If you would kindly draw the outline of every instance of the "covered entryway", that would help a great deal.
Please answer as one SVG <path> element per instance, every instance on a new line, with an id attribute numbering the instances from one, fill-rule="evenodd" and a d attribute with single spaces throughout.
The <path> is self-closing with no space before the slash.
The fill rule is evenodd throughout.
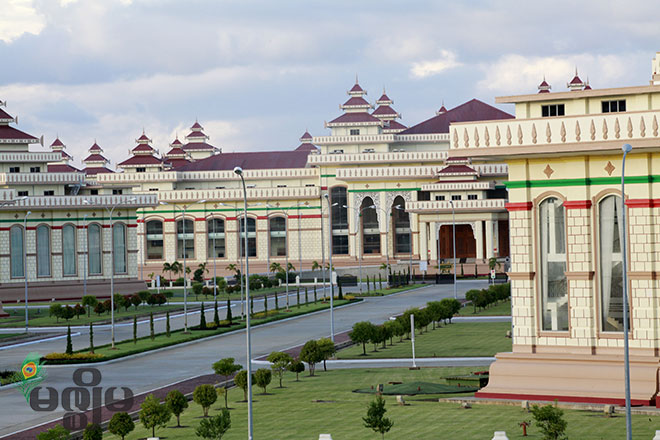
<path id="1" fill-rule="evenodd" d="M 455 225 L 456 233 L 456 258 L 476 258 L 476 242 L 471 225 L 459 224 Z M 452 225 L 442 225 L 440 229 L 439 244 L 440 258 L 443 259 L 453 258 Z"/>

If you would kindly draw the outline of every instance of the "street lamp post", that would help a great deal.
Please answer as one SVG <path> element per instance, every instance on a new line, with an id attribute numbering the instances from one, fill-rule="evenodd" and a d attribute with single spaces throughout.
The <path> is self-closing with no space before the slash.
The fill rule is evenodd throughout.
<path id="1" fill-rule="evenodd" d="M 624 354 L 625 386 L 626 425 L 627 440 L 632 440 L 631 411 L 630 371 L 629 360 L 629 346 L 628 335 L 629 331 L 628 300 L 628 286 L 627 263 L 627 242 L 626 221 L 625 188 L 625 163 L 627 154 L 633 149 L 629 143 L 622 146 L 623 155 L 622 162 L 621 187 L 621 205 L 623 238 L 622 243 L 622 249 L 623 291 L 623 310 Z"/>
<path id="2" fill-rule="evenodd" d="M 207 201 L 204 199 L 193 203 L 186 205 L 182 208 L 175 205 L 171 205 L 174 209 L 178 209 L 182 211 L 182 231 L 183 239 L 182 250 L 183 256 L 184 294 L 184 333 L 188 333 L 187 308 L 187 275 L 186 271 L 187 267 L 187 261 L 186 254 L 187 256 L 186 245 L 186 233 L 185 229 L 186 211 L 191 205 L 204 203 Z M 163 205 L 169 205 L 167 202 L 161 201 L 160 204 Z M 175 231 L 176 229 L 176 221 L 175 223 Z"/>
<path id="3" fill-rule="evenodd" d="M 28 286 L 27 263 L 27 218 L 31 213 L 31 211 L 27 211 L 24 217 L 23 240 L 24 262 L 23 260 L 24 270 L 24 274 L 25 312 L 25 329 L 26 335 L 28 332 L 28 324 L 29 320 L 28 315 Z"/>
<path id="4" fill-rule="evenodd" d="M 253 440 L 253 425 L 252 402 L 252 382 L 251 351 L 250 313 L 246 313 L 246 323 L 247 367 L 248 408 L 248 439 Z M 234 171 L 240 178 L 242 183 L 244 199 L 244 216 L 245 234 L 244 238 L 245 254 L 246 284 L 246 302 L 249 302 L 249 260 L 248 243 L 247 210 L 248 210 L 247 199 L 247 191 L 242 168 L 235 166 Z"/>
<path id="5" fill-rule="evenodd" d="M 86 219 L 88 215 L 86 212 L 83 217 L 83 228 L 85 236 L 85 263 L 83 268 L 84 284 L 83 292 L 85 297 L 87 294 L 87 268 L 89 260 L 88 244 L 87 229 L 87 224 Z"/>
<path id="6" fill-rule="evenodd" d="M 453 252 L 453 284 L 454 298 L 457 299 L 457 290 L 456 279 L 457 273 L 456 275 L 457 270 L 456 261 L 456 251 L 455 222 L 455 208 L 452 200 L 448 200 L 452 210 L 452 230 Z"/>
<path id="7" fill-rule="evenodd" d="M 329 268 L 329 277 L 331 293 L 330 298 L 330 312 L 331 340 L 334 345 L 334 303 L 333 305 L 334 297 L 333 270 L 332 261 L 332 227 L 330 223 L 328 228 Z M 328 207 L 327 207 L 329 216 L 331 216 L 331 208 L 338 205 L 338 203 L 331 204 L 329 196 L 326 192 L 323 197 L 327 200 Z M 323 210 L 322 212 L 321 218 L 322 244 L 322 250 L 323 248 Z M 325 288 L 325 280 L 324 282 L 324 290 Z"/>

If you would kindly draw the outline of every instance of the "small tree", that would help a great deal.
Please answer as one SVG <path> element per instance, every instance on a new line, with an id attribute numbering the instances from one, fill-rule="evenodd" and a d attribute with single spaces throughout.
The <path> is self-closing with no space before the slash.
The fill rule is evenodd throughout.
<path id="1" fill-rule="evenodd" d="M 133 324 L 133 341 L 135 345 L 137 342 L 137 315 L 134 315 Z"/>
<path id="2" fill-rule="evenodd" d="M 308 289 L 309 288 L 305 287 L 305 305 L 308 305 L 309 304 Z"/>
<path id="3" fill-rule="evenodd" d="M 323 364 L 324 371 L 327 371 L 326 365 L 326 361 L 334 355 L 336 351 L 336 348 L 334 344 L 331 339 L 327 338 L 322 338 L 317 341 L 318 347 L 321 353 Z"/>
<path id="4" fill-rule="evenodd" d="M 563 418 L 563 411 L 555 405 L 544 405 L 546 406 L 533 405 L 531 411 L 537 425 L 543 434 L 543 440 L 559 440 L 567 438 L 565 434 L 567 423 Z"/>
<path id="5" fill-rule="evenodd" d="M 218 361 L 213 364 L 212 367 L 215 373 L 219 375 L 224 377 L 225 381 L 224 391 L 225 399 L 225 408 L 228 408 L 227 395 L 227 383 L 230 376 L 242 369 L 242 366 L 234 363 L 234 358 L 230 357 L 229 358 L 225 358 Z"/>
<path id="6" fill-rule="evenodd" d="M 70 440 L 70 433 L 67 429 L 60 425 L 56 425 L 56 426 L 44 432 L 38 434 L 36 438 L 38 440 Z"/>
<path id="7" fill-rule="evenodd" d="M 108 425 L 108 431 L 113 434 L 121 437 L 122 440 L 124 440 L 125 436 L 134 430 L 135 425 L 131 417 L 125 412 L 118 412 L 114 413 Z"/>
<path id="8" fill-rule="evenodd" d="M 309 368 L 310 376 L 314 376 L 315 370 L 315 364 L 323 360 L 323 356 L 316 340 L 310 340 L 305 343 L 300 353 L 300 359 L 308 364 Z"/>
<path id="9" fill-rule="evenodd" d="M 385 342 L 387 338 L 386 331 L 385 333 L 384 326 L 380 325 L 374 325 L 371 334 L 370 342 L 374 344 L 374 352 L 376 352 L 378 345 Z"/>
<path id="10" fill-rule="evenodd" d="M 171 333 L 170 318 L 169 311 L 167 311 L 166 314 L 166 337 L 168 337 L 168 339 L 171 335 Z"/>
<path id="11" fill-rule="evenodd" d="M 75 316 L 75 312 L 74 308 L 67 305 L 62 308 L 60 317 L 65 319 L 67 321 Z"/>
<path id="12" fill-rule="evenodd" d="M 404 327 L 399 320 L 394 320 L 396 321 L 392 321 L 393 325 L 393 335 L 399 337 L 399 342 L 403 342 L 403 336 L 404 336 L 406 332 Z"/>
<path id="13" fill-rule="evenodd" d="M 217 393 L 215 389 L 212 385 L 207 384 L 203 384 L 196 387 L 193 392 L 193 398 L 194 402 L 203 407 L 204 417 L 208 417 L 208 411 L 210 407 L 217 399 Z"/>
<path id="14" fill-rule="evenodd" d="M 244 393 L 244 401 L 247 401 L 247 393 L 248 389 L 247 384 L 247 371 L 245 370 L 241 370 L 236 374 L 234 378 L 234 382 L 237 387 L 242 389 Z M 252 374 L 252 382 L 254 382 L 254 374 Z"/>
<path id="15" fill-rule="evenodd" d="M 206 330 L 207 326 L 206 321 L 204 307 L 204 302 L 202 302 L 201 307 L 200 318 L 200 322 L 199 326 L 200 330 Z"/>
<path id="16" fill-rule="evenodd" d="M 77 319 L 79 319 L 82 314 L 84 314 L 85 310 L 85 308 L 78 303 L 79 304 L 75 304 L 74 309 L 74 313 Z"/>
<path id="17" fill-rule="evenodd" d="M 271 364 L 271 369 L 278 375 L 279 381 L 279 388 L 283 388 L 282 383 L 282 378 L 285 371 L 287 370 L 293 359 L 288 353 L 275 351 L 276 352 L 271 352 L 267 359 Z"/>
<path id="18" fill-rule="evenodd" d="M 384 415 L 386 412 L 385 405 L 385 401 L 379 394 L 375 400 L 370 403 L 367 412 L 367 416 L 363 418 L 364 426 L 371 429 L 375 432 L 381 434 L 383 438 L 393 425 L 393 423 L 389 418 L 385 418 Z"/>
<path id="19" fill-rule="evenodd" d="M 155 340 L 154 324 L 153 316 L 153 312 L 150 312 L 150 334 L 151 340 Z"/>
<path id="20" fill-rule="evenodd" d="M 65 353 L 69 355 L 73 353 L 72 341 L 71 334 L 71 329 L 69 324 L 67 327 L 66 347 L 65 352 Z"/>
<path id="21" fill-rule="evenodd" d="M 94 353 L 94 342 L 93 337 L 94 339 L 93 328 L 93 322 L 90 322 L 89 332 L 90 348 L 90 352 L 93 353 Z"/>
<path id="22" fill-rule="evenodd" d="M 363 350 L 363 356 L 366 356 L 366 345 L 371 339 L 372 335 L 374 331 L 374 326 L 371 322 L 365 321 L 354 324 L 352 330 L 349 334 L 351 341 L 357 344 L 362 344 Z"/>
<path id="23" fill-rule="evenodd" d="M 267 387 L 270 383 L 272 379 L 272 373 L 270 369 L 264 368 L 259 368 L 255 373 L 255 384 L 263 389 L 264 391 L 263 395 L 267 393 Z"/>
<path id="24" fill-rule="evenodd" d="M 171 390 L 167 395 L 165 401 L 166 404 L 171 413 L 176 417 L 177 421 L 177 427 L 180 427 L 180 416 L 187 407 L 188 409 L 188 401 L 184 395 L 178 390 Z"/>
<path id="25" fill-rule="evenodd" d="M 296 381 L 299 381 L 299 374 L 303 372 L 304 372 L 305 368 L 303 361 L 302 363 L 298 358 L 294 358 L 289 364 L 287 368 L 290 372 L 292 372 L 296 374 Z"/>
<path id="26" fill-rule="evenodd" d="M 59 318 L 62 317 L 62 312 L 63 308 L 61 304 L 51 304 L 49 308 L 49 315 L 52 316 L 56 317 L 56 323 L 60 322 L 59 321 Z"/>
<path id="27" fill-rule="evenodd" d="M 171 417 L 171 413 L 165 404 L 161 404 L 159 400 L 153 394 L 149 394 L 145 399 L 141 405 L 140 420 L 144 427 L 152 430 L 152 437 L 155 437 L 155 431 L 157 427 L 165 427 Z"/>
<path id="28" fill-rule="evenodd" d="M 218 311 L 218 307 L 217 298 L 214 302 L 214 316 L 213 320 L 216 328 L 219 327 L 220 321 Z"/>
<path id="29" fill-rule="evenodd" d="M 103 430 L 98 424 L 94 423 L 89 423 L 86 427 L 83 432 L 83 440 L 102 440 L 103 436 Z"/>
<path id="30" fill-rule="evenodd" d="M 231 326 L 233 317 L 232 318 L 231 303 L 229 296 L 227 299 L 227 303 L 226 310 L 227 308 L 226 316 L 226 320 Z"/>
<path id="31" fill-rule="evenodd" d="M 342 285 L 339 281 L 337 282 L 338 288 L 338 300 L 342 300 L 343 298 L 343 294 Z M 332 281 L 331 282 L 332 284 Z"/>
<path id="32" fill-rule="evenodd" d="M 123 296 L 123 308 L 124 306 L 126 313 L 132 304 L 132 302 L 131 300 L 132 296 L 127 294 Z"/>
<path id="33" fill-rule="evenodd" d="M 87 308 L 87 316 L 90 317 L 91 312 L 94 307 L 98 304 L 98 299 L 94 296 L 90 295 L 86 295 L 81 298 L 81 304 Z"/>
<path id="34" fill-rule="evenodd" d="M 131 296 L 131 301 L 132 305 L 135 307 L 136 311 L 138 307 L 142 302 L 142 300 L 138 294 L 135 294 Z"/>
<path id="35" fill-rule="evenodd" d="M 226 409 L 222 409 L 222 413 L 207 419 L 202 419 L 199 426 L 195 432 L 198 437 L 211 440 L 221 440 L 224 435 L 229 429 L 231 426 L 230 412 Z"/>

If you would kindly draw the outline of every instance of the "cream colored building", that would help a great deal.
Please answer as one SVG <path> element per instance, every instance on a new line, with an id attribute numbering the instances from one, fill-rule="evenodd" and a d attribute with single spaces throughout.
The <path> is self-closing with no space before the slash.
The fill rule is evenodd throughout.
<path id="1" fill-rule="evenodd" d="M 486 397 L 622 403 L 624 397 L 623 342 L 623 302 L 622 239 L 627 236 L 630 319 L 631 386 L 633 404 L 654 405 L 659 387 L 660 347 L 659 282 L 660 246 L 660 142 L 658 121 L 660 117 L 660 85 L 656 84 L 659 55 L 653 63 L 653 79 L 650 85 L 593 90 L 576 75 L 567 85 L 569 91 L 551 92 L 545 80 L 536 94 L 496 98 L 497 103 L 515 103 L 515 120 L 452 124 L 450 157 L 465 157 L 508 164 L 509 220 L 511 227 L 511 270 L 513 310 L 513 353 L 499 353 L 491 369 L 490 384 L 477 395 Z M 625 142 L 633 146 L 626 163 L 626 230 L 622 228 L 621 194 L 622 146 Z"/>

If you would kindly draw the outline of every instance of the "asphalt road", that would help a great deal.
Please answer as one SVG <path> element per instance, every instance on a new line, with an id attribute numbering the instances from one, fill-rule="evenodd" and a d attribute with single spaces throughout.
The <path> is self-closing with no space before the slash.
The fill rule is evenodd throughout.
<path id="1" fill-rule="evenodd" d="M 246 365 L 247 356 L 245 330 L 235 332 L 96 365 L 102 374 L 101 387 L 129 387 L 136 394 L 165 386 L 185 379 L 212 372 L 211 364 L 221 358 L 234 357 L 239 364 Z M 365 320 L 380 323 L 410 307 L 421 306 L 427 302 L 453 296 L 453 285 L 432 285 L 423 288 L 388 296 L 367 298 L 363 302 L 336 309 L 334 314 L 335 332 L 339 333 L 350 329 L 355 322 Z M 303 344 L 308 340 L 328 337 L 330 333 L 330 312 L 326 311 L 256 327 L 252 331 L 252 359 L 265 355 L 273 351 Z M 36 412 L 31 409 L 17 388 L 0 389 L 0 437 L 26 428 L 63 417 L 62 407 L 52 412 Z M 63 351 L 65 340 L 59 339 L 32 344 L 0 348 L 0 369 L 19 367 L 28 352 L 36 352 L 43 354 L 55 351 Z M 77 366 L 47 366 L 48 377 L 41 386 L 48 386 L 60 390 L 73 385 L 72 374 Z M 132 338 L 132 321 L 116 325 L 116 341 Z M 95 344 L 100 345 L 110 341 L 110 326 L 97 326 L 95 330 Z M 470 289 L 485 287 L 486 281 L 461 281 L 458 286 L 459 296 Z M 87 327 L 76 329 L 81 334 L 73 338 L 74 348 L 88 346 Z M 183 316 L 171 316 L 171 328 L 183 327 Z M 139 326 L 139 335 L 147 335 L 149 331 L 148 321 L 143 321 Z M 188 317 L 188 325 L 196 325 L 199 321 L 199 313 Z M 156 322 L 156 331 L 164 331 L 165 321 L 161 319 Z M 233 314 L 237 315 L 241 306 L 235 305 Z M 504 320 L 497 318 L 484 318 L 484 321 Z M 207 311 L 207 320 L 212 319 L 212 311 Z M 255 301 L 255 310 L 263 307 Z M 224 318 L 224 308 L 220 315 Z"/>

